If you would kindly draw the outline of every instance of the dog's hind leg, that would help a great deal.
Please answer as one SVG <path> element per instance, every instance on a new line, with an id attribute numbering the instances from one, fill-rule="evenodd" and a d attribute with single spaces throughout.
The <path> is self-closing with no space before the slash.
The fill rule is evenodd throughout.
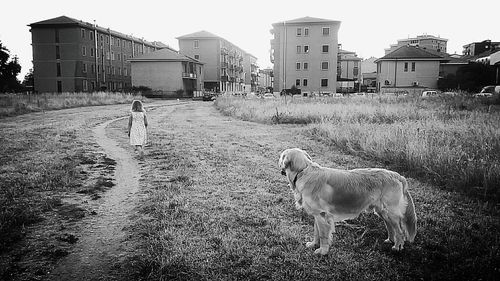
<path id="1" fill-rule="evenodd" d="M 314 220 L 314 232 L 313 241 L 307 242 L 306 243 L 306 247 L 308 248 L 312 248 L 316 247 L 319 243 L 319 234 L 318 225 L 318 221 L 315 215 Z"/>
<path id="2" fill-rule="evenodd" d="M 385 241 L 384 239 L 384 243 L 393 243 L 395 239 L 394 235 L 394 231 L 390 221 L 390 219 L 386 210 L 380 208 L 376 208 L 375 211 L 375 213 L 381 217 L 384 221 L 387 230 L 388 236 L 388 237 Z"/>
<path id="3" fill-rule="evenodd" d="M 403 231 L 400 224 L 402 217 L 394 213 L 390 212 L 388 214 L 390 225 L 392 226 L 394 234 L 394 244 L 392 248 L 392 250 L 397 251 L 399 251 L 403 249 L 404 242 L 405 238 Z"/>

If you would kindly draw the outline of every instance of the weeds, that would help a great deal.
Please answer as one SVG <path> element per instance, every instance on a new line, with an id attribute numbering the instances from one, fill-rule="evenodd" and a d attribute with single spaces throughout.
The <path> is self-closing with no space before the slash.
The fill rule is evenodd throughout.
<path id="1" fill-rule="evenodd" d="M 419 97 L 398 97 L 380 96 L 376 98 L 365 97 L 301 99 L 295 98 L 285 102 L 281 99 L 270 101 L 255 100 L 223 97 L 216 100 L 216 106 L 223 112 L 240 118 L 251 110 L 254 114 L 253 122 L 274 123 L 309 124 L 303 131 L 310 137 L 352 153 L 369 157 L 391 164 L 401 170 L 424 179 L 429 179 L 436 184 L 478 194 L 486 198 L 500 199 L 500 111 L 489 103 L 463 95 L 423 99 Z M 224 110 L 230 106 L 230 111 Z"/>

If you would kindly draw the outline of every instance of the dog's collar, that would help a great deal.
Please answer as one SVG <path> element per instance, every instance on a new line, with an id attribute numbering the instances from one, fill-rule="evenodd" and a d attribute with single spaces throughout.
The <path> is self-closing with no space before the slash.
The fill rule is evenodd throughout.
<path id="1" fill-rule="evenodd" d="M 296 174 L 294 178 L 292 184 L 293 182 L 293 186 L 296 190 L 296 183 L 299 178 L 299 174 L 301 174 L 304 170 L 308 168 L 308 166 L 305 166 L 307 167 L 303 169 L 296 173 Z"/>

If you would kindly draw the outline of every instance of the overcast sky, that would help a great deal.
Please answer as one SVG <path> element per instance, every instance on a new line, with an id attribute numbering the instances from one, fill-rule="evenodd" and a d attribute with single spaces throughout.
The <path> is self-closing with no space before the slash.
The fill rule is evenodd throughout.
<path id="1" fill-rule="evenodd" d="M 424 34 L 438 36 L 448 39 L 448 52 L 461 54 L 463 45 L 487 39 L 500 42 L 500 0 L 473 1 L 429 0 L 408 1 L 400 0 L 360 0 L 356 1 L 316 0 L 290 0 L 286 1 L 266 0 L 185 0 L 165 1 L 148 0 L 144 1 L 86 0 L 81 1 L 61 0 L 7 0 L 0 3 L 0 41 L 10 50 L 11 54 L 19 57 L 22 68 L 20 76 L 21 80 L 32 66 L 31 36 L 28 24 L 64 15 L 91 23 L 95 20 L 99 26 L 104 27 L 151 41 L 160 41 L 178 49 L 178 43 L 176 37 L 202 30 L 208 31 L 222 37 L 257 57 L 260 68 L 272 67 L 269 56 L 272 23 L 308 16 L 341 21 L 338 37 L 343 49 L 356 52 L 361 58 L 380 57 L 384 55 L 384 49 L 401 39 Z"/>

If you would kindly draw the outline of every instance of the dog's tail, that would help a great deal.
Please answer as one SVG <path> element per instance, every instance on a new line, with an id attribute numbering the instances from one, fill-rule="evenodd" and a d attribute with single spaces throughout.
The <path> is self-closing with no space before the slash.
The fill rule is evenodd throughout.
<path id="1" fill-rule="evenodd" d="M 405 236 L 407 241 L 413 242 L 416 235 L 417 225 L 417 219 L 413 201 L 408 189 L 408 185 L 407 181 L 403 176 L 401 180 L 403 185 L 403 196 L 405 201 L 407 202 L 406 207 L 402 221 L 402 226 L 404 230 Z"/>

